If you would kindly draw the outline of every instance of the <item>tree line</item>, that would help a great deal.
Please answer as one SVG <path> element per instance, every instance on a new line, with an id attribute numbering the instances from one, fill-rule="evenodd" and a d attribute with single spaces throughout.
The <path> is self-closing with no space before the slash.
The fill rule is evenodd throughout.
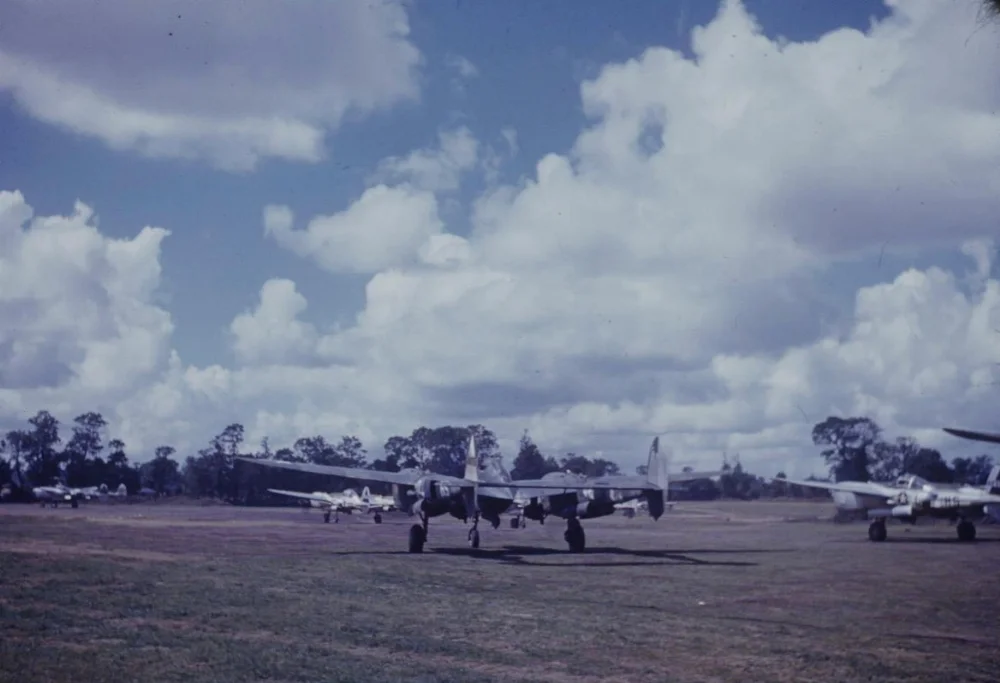
<path id="1" fill-rule="evenodd" d="M 63 443 L 60 421 L 44 409 L 28 420 L 27 428 L 8 431 L 0 441 L 0 482 L 12 481 L 15 469 L 23 481 L 37 487 L 59 480 L 72 487 L 125 484 L 131 494 L 143 488 L 161 495 L 183 494 L 249 503 L 272 502 L 264 492 L 268 488 L 334 491 L 357 483 L 307 473 L 239 467 L 238 456 L 389 471 L 417 469 L 453 476 L 462 476 L 468 440 L 474 435 L 480 458 L 502 460 L 495 434 L 483 425 L 420 427 L 407 436 L 391 436 L 383 445 L 381 457 L 369 461 L 369 453 L 357 436 L 344 436 L 332 443 L 320 435 L 299 438 L 289 447 L 272 449 L 266 437 L 257 448 L 247 448 L 243 424 L 229 424 L 203 448 L 179 462 L 171 445 L 155 447 L 152 457 L 142 462 L 127 454 L 126 444 L 119 437 L 106 440 L 108 423 L 99 412 L 87 412 L 76 417 L 71 424 L 69 438 Z M 993 463 L 987 455 L 946 461 L 938 450 L 922 447 L 910 436 L 884 441 L 881 428 L 868 417 L 830 417 L 814 426 L 812 438 L 834 480 L 891 480 L 905 472 L 938 482 L 983 483 Z M 724 473 L 718 482 L 708 479 L 690 482 L 671 492 L 672 499 L 752 498 L 785 496 L 822 498 L 826 493 L 770 481 L 745 471 L 737 456 L 734 467 L 724 458 L 720 468 Z M 535 479 L 555 471 L 567 471 L 593 477 L 622 474 L 620 466 L 611 460 L 566 453 L 558 457 L 543 454 L 525 430 L 509 473 L 515 479 Z M 374 492 L 388 492 L 388 487 L 370 486 Z M 645 475 L 645 464 L 635 470 Z"/>

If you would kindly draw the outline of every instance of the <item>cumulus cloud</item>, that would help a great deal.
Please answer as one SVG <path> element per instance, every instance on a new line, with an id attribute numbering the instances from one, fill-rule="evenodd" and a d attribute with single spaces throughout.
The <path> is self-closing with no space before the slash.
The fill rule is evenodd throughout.
<path id="1" fill-rule="evenodd" d="M 469 235 L 450 234 L 438 214 L 436 193 L 454 187 L 426 169 L 429 152 L 386 161 L 399 184 L 371 186 L 348 209 L 296 229 L 290 207 L 267 207 L 264 229 L 278 244 L 332 271 L 370 272 L 363 309 L 346 328 L 323 332 L 299 319 L 307 303 L 290 281 L 266 282 L 256 309 L 236 316 L 231 328 L 241 367 L 192 368 L 171 355 L 150 388 L 118 407 L 118 419 L 146 439 L 206 438 L 229 420 L 243 420 L 254 439 L 269 433 L 275 443 L 306 433 L 354 433 L 370 442 L 429 423 L 482 421 L 500 433 L 509 449 L 526 426 L 545 449 L 597 452 L 637 465 L 649 438 L 658 432 L 691 464 L 716 465 L 723 449 L 768 474 L 783 468 L 791 477 L 822 470 L 808 434 L 828 414 L 869 414 L 893 430 L 951 450 L 953 441 L 936 430 L 947 423 L 987 428 L 994 417 L 1000 287 L 993 270 L 1000 161 L 999 97 L 993 73 L 1000 48 L 985 32 L 974 33 L 975 7 L 918 0 L 893 6 L 893 15 L 864 32 L 840 29 L 809 43 L 771 41 L 738 2 L 727 2 L 709 25 L 692 30 L 694 60 L 660 47 L 632 61 L 608 66 L 580 88 L 584 108 L 592 120 L 569 152 L 540 158 L 533 177 L 511 186 L 492 187 L 473 203 Z M 970 259 L 967 273 L 936 267 L 884 273 L 885 282 L 858 287 L 844 263 L 881 252 Z M 84 297 L 98 313 L 110 304 L 76 286 L 57 295 Z M 846 306 L 826 292 L 832 282 L 857 291 Z M 21 389 L 4 393 L 26 407 L 40 395 Z"/>
<path id="2" fill-rule="evenodd" d="M 408 185 L 397 187 L 379 185 L 369 189 L 344 211 L 331 215 L 314 217 L 304 230 L 293 229 L 293 215 L 290 207 L 270 205 L 264 209 L 265 234 L 273 238 L 278 245 L 302 257 L 310 258 L 322 267 L 332 272 L 371 273 L 405 264 L 414 260 L 420 247 L 426 240 L 442 231 L 443 224 L 439 216 L 436 197 L 430 192 L 418 190 Z"/>
<path id="3" fill-rule="evenodd" d="M 416 69 L 422 58 L 408 39 L 409 25 L 402 2 L 381 0 L 366 3 L 306 2 L 279 5 L 265 0 L 247 0 L 235 14 L 227 1 L 171 0 L 150 6 L 125 0 L 99 2 L 10 0 L 5 11 L 3 44 L 0 48 L 0 90 L 8 90 L 25 110 L 40 120 L 99 139 L 114 148 L 133 150 L 155 157 L 199 158 L 229 170 L 251 170 L 260 158 L 274 157 L 298 161 L 316 161 L 324 157 L 324 131 L 337 127 L 347 112 L 364 113 L 417 97 Z"/>
<path id="4" fill-rule="evenodd" d="M 258 306 L 252 311 L 240 314 L 231 322 L 230 331 L 233 336 L 233 346 L 238 359 L 244 363 L 259 364 L 273 364 L 301 362 L 308 359 L 315 350 L 317 335 L 315 328 L 297 318 L 307 307 L 307 301 L 297 290 L 295 283 L 286 279 L 273 279 L 266 282 L 261 289 Z"/>
<path id="5" fill-rule="evenodd" d="M 382 161 L 374 179 L 405 181 L 419 189 L 434 192 L 450 191 L 458 188 L 461 175 L 475 166 L 478 156 L 478 143 L 467 127 L 461 127 L 453 131 L 444 131 L 439 134 L 439 146 L 435 149 L 417 150 L 404 157 L 391 157 Z"/>
<path id="6" fill-rule="evenodd" d="M 173 325 L 169 313 L 156 305 L 152 300 L 160 278 L 160 244 L 169 232 L 161 228 L 145 227 L 134 238 L 117 240 L 106 237 L 98 230 L 92 208 L 78 201 L 70 215 L 33 218 L 33 212 L 20 192 L 0 192 L 0 411 L 14 417 L 48 404 L 55 411 L 83 399 L 107 408 L 144 383 L 154 380 L 169 356 Z"/>

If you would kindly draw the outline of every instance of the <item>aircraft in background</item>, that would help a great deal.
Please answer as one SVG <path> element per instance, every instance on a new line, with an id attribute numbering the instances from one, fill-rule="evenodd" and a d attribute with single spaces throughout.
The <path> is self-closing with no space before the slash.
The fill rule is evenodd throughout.
<path id="1" fill-rule="evenodd" d="M 391 483 L 396 504 L 400 510 L 418 515 L 421 522 L 409 527 L 409 552 L 422 553 L 431 518 L 447 514 L 466 522 L 473 520 L 467 539 L 473 549 L 480 545 L 478 526 L 480 519 L 487 519 L 495 529 L 500 525 L 500 516 L 514 505 L 515 490 L 545 490 L 544 504 L 534 497 L 525 509 L 529 519 L 539 509 L 543 520 L 545 515 L 554 514 L 567 520 L 566 540 L 572 553 L 585 550 L 585 536 L 579 520 L 612 514 L 615 509 L 609 496 L 612 491 L 622 491 L 633 497 L 644 496 L 648 502 L 651 516 L 657 520 L 664 512 L 664 497 L 667 485 L 667 471 L 657 448 L 651 449 L 647 477 L 608 477 L 578 481 L 554 482 L 547 479 L 532 481 L 514 481 L 498 467 L 479 464 L 474 438 L 470 438 L 463 478 L 415 470 L 393 472 L 246 458 L 237 458 L 244 462 L 261 466 L 308 472 L 370 482 Z M 580 491 L 593 490 L 593 499 L 581 498 Z"/>
<path id="2" fill-rule="evenodd" d="M 572 549 L 576 543 L 582 551 L 586 539 L 578 520 L 610 516 L 618 509 L 627 509 L 626 516 L 634 517 L 635 511 L 640 505 L 649 511 L 654 520 L 660 517 L 668 505 L 668 491 L 670 482 L 682 482 L 721 476 L 724 471 L 671 473 L 667 470 L 672 459 L 671 449 L 660 454 L 659 437 L 655 437 L 651 444 L 647 460 L 647 476 L 609 475 L 593 478 L 566 472 L 551 472 L 536 480 L 514 480 L 510 482 L 519 495 L 531 496 L 521 512 L 524 517 L 544 524 L 545 517 L 556 516 L 567 520 L 566 540 Z M 523 492 L 538 489 L 546 491 L 541 496 Z"/>
<path id="3" fill-rule="evenodd" d="M 352 489 L 348 489 L 340 493 L 329 493 L 318 491 L 310 493 L 273 489 L 266 489 L 271 493 L 309 501 L 311 507 L 323 508 L 323 523 L 329 523 L 333 514 L 335 523 L 339 522 L 339 513 L 344 512 L 351 515 L 355 509 L 367 513 L 374 510 L 374 520 L 375 524 L 381 524 L 382 520 L 381 512 L 389 510 L 391 505 L 384 500 L 385 496 L 378 496 L 381 500 L 375 501 L 367 485 L 360 496 Z"/>
<path id="4" fill-rule="evenodd" d="M 975 441 L 1000 444 L 1000 434 L 982 432 L 953 428 L 943 428 L 944 431 L 954 436 Z M 995 467 L 987 481 L 985 490 L 989 493 L 996 494 L 1000 494 L 1000 483 L 995 475 Z M 991 505 L 986 506 L 986 513 L 995 521 L 1000 522 L 1000 505 Z"/>
<path id="5" fill-rule="evenodd" d="M 639 499 L 634 499 L 630 501 L 618 503 L 615 504 L 616 511 L 620 511 L 627 518 L 634 518 L 637 512 L 646 510 L 647 506 L 645 502 Z M 666 504 L 668 509 L 672 509 L 672 503 L 668 501 Z"/>
<path id="6" fill-rule="evenodd" d="M 979 521 L 991 514 L 989 507 L 1000 503 L 1000 496 L 990 493 L 1000 475 L 1000 465 L 993 467 L 985 487 L 929 483 L 917 475 L 903 475 L 891 484 L 855 481 L 829 482 L 794 480 L 784 478 L 770 479 L 800 486 L 829 490 L 838 509 L 849 511 L 865 511 L 868 518 L 873 520 L 869 528 L 869 539 L 874 542 L 884 541 L 887 537 L 885 522 L 888 517 L 915 524 L 918 517 L 934 517 L 957 521 L 957 533 L 959 541 L 973 541 L 976 535 L 975 521 Z"/>
<path id="7" fill-rule="evenodd" d="M 97 487 L 96 496 L 102 502 L 116 502 L 127 501 L 128 497 L 128 493 L 126 484 L 122 483 L 112 492 L 105 483 Z"/>

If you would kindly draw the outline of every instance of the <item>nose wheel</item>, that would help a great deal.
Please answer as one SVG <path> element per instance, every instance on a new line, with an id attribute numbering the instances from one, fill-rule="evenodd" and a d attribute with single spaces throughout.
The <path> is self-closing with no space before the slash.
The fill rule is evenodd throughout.
<path id="1" fill-rule="evenodd" d="M 887 537 L 887 533 L 884 521 L 880 520 L 876 520 L 870 525 L 868 533 L 869 540 L 873 542 L 881 542 L 885 541 Z"/>
<path id="2" fill-rule="evenodd" d="M 975 540 L 976 536 L 976 529 L 974 524 L 967 520 L 963 520 L 958 523 L 956 528 L 957 532 L 958 540 L 964 542 L 970 542 Z"/>
<path id="3" fill-rule="evenodd" d="M 478 512 L 474 515 L 473 524 L 468 533 L 468 541 L 471 548 L 478 549 L 480 544 L 480 537 L 478 529 L 479 516 Z"/>
<path id="4" fill-rule="evenodd" d="M 570 552 L 577 553 L 584 552 L 586 543 L 584 530 L 578 519 L 574 518 L 567 519 L 567 528 L 564 534 L 564 538 L 568 545 Z"/>
<path id="5" fill-rule="evenodd" d="M 421 553 L 425 544 L 427 539 L 428 523 L 428 519 L 424 514 L 420 514 L 421 523 L 411 525 L 409 532 L 409 540 L 408 549 L 410 553 Z"/>

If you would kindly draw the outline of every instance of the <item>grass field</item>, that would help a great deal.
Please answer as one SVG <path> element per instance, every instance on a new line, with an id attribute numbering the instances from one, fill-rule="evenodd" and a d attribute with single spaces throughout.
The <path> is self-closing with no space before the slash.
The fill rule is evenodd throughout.
<path id="1" fill-rule="evenodd" d="M 868 543 L 865 525 L 816 521 L 832 512 L 830 505 L 813 503 L 683 503 L 655 523 L 645 516 L 587 521 L 588 553 L 568 555 L 562 538 L 563 524 L 484 530 L 478 553 L 465 547 L 465 526 L 455 520 L 432 520 L 427 549 L 421 556 L 405 553 L 408 516 L 389 514 L 381 526 L 357 515 L 326 526 L 315 511 L 162 505 L 89 505 L 76 510 L 0 505 L 0 680 L 37 681 L 426 681 L 549 681 L 556 683 L 615 681 L 878 681 L 996 681 L 1000 672 L 999 528 L 979 526 L 980 542 L 959 545 L 952 526 L 890 527 L 888 543 Z"/>

